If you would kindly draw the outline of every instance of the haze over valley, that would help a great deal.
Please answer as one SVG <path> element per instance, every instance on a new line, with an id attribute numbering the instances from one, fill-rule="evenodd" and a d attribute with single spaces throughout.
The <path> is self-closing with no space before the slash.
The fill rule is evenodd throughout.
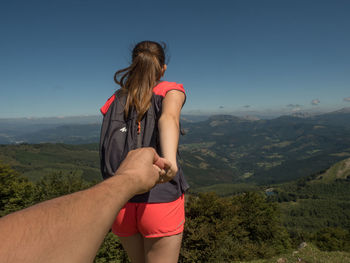
<path id="1" fill-rule="evenodd" d="M 230 115 L 199 116 L 193 115 L 182 115 L 181 127 L 187 133 L 180 138 L 180 152 L 185 173 L 192 186 L 199 187 L 224 183 L 253 183 L 262 184 L 289 181 L 324 170 L 334 163 L 350 156 L 350 108 L 346 108 L 333 112 L 308 117 L 292 116 L 282 116 L 272 119 L 264 119 L 240 118 Z M 90 171 L 86 177 L 98 179 L 98 145 L 101 116 L 86 116 L 84 117 L 21 119 L 0 119 L 0 144 L 7 144 L 4 149 L 16 148 L 13 145 L 27 143 L 32 144 L 53 143 L 74 144 L 93 144 L 87 148 L 94 148 L 94 154 L 90 165 L 96 169 L 96 177 L 92 176 Z M 3 151 L 2 154 L 10 156 Z M 84 149 L 80 145 L 78 149 Z M 19 162 L 19 166 L 24 165 Z"/>

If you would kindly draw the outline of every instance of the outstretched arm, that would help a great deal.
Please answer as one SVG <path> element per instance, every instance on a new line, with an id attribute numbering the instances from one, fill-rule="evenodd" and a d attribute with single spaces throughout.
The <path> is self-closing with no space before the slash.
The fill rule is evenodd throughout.
<path id="1" fill-rule="evenodd" d="M 0 219 L 0 256 L 1 262 L 11 263 L 16 262 L 38 263 L 63 262 L 92 262 L 117 213 L 132 196 L 150 190 L 159 180 L 160 174 L 165 172 L 158 167 L 165 168 L 170 166 L 168 161 L 159 157 L 152 148 L 143 148 L 130 152 L 114 176 L 89 189 L 50 200 L 6 216 Z"/>
<path id="2" fill-rule="evenodd" d="M 179 135 L 179 122 L 181 109 L 185 100 L 185 96 L 183 92 L 176 90 L 170 90 L 167 94 L 163 100 L 162 109 L 162 113 L 158 123 L 159 130 L 160 136 L 160 143 L 163 157 L 170 161 L 172 165 L 167 174 L 165 180 L 169 181 L 176 175 L 177 169 L 176 156 L 178 147 Z"/>

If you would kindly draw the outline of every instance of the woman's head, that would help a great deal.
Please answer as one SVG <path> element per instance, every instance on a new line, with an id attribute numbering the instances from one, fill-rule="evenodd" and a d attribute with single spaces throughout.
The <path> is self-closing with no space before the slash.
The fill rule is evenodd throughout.
<path id="1" fill-rule="evenodd" d="M 163 46 L 160 44 L 156 42 L 150 41 L 142 41 L 135 45 L 132 52 L 132 62 L 139 60 L 144 60 L 149 59 L 153 60 L 152 62 L 160 66 L 161 71 L 165 65 L 165 47 L 164 43 Z"/>
<path id="2" fill-rule="evenodd" d="M 130 66 L 115 73 L 114 79 L 116 83 L 120 85 L 125 94 L 127 94 L 127 98 L 125 108 L 125 115 L 128 116 L 130 108 L 134 106 L 138 114 L 139 121 L 150 106 L 152 94 L 152 89 L 162 77 L 166 69 L 165 58 L 165 46 L 153 41 L 143 41 L 135 45 L 132 52 L 132 61 Z"/>

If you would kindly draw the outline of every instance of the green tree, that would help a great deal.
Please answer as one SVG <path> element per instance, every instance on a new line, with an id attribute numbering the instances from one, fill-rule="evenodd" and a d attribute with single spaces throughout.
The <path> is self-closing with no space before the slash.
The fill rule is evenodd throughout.
<path id="1" fill-rule="evenodd" d="M 94 262 L 97 263 L 112 263 L 129 262 L 128 257 L 121 244 L 119 241 L 117 236 L 111 232 L 106 236 L 106 237 L 97 254 Z"/>
<path id="2" fill-rule="evenodd" d="M 18 173 L 9 167 L 8 165 L 0 164 L 0 215 L 1 217 L 12 212 L 22 209 L 32 204 L 33 202 L 34 187 L 33 183 L 29 182 L 28 179 L 23 177 Z"/>
<path id="3" fill-rule="evenodd" d="M 88 183 L 82 179 L 81 175 L 76 171 L 74 172 L 64 173 L 60 171 L 55 173 L 49 174 L 42 177 L 35 185 L 36 192 L 35 199 L 36 202 L 39 202 L 51 199 L 60 196 L 73 193 L 87 188 L 94 183 Z"/>
<path id="4" fill-rule="evenodd" d="M 60 196 L 76 192 L 87 188 L 94 183 L 88 183 L 82 179 L 81 175 L 76 172 L 65 173 L 61 172 L 57 172 L 42 177 L 36 184 L 35 187 L 36 190 L 35 201 L 39 202 L 51 199 Z"/>
<path id="5" fill-rule="evenodd" d="M 283 228 L 279 219 L 279 214 L 276 205 L 268 202 L 265 197 L 257 193 L 249 193 L 227 198 L 221 198 L 213 193 L 203 193 L 196 196 L 191 196 L 187 202 L 186 213 L 187 213 L 183 244 L 180 259 L 181 262 L 230 262 L 236 260 L 248 260 L 263 257 L 269 257 L 281 252 L 290 247 L 290 239 L 287 231 Z"/>
<path id="6" fill-rule="evenodd" d="M 183 245 L 180 260 L 183 262 L 206 262 L 213 261 L 219 257 L 226 260 L 232 260 L 231 255 L 228 250 L 229 247 L 234 245 L 233 238 L 231 238 L 231 233 L 233 233 L 237 236 L 241 235 L 242 228 L 238 227 L 241 222 L 236 213 L 237 207 L 231 206 L 230 202 L 228 198 L 219 198 L 215 193 L 204 193 L 197 196 L 191 196 L 187 203 L 186 210 L 186 220 L 187 220 L 184 233 Z"/>
<path id="7" fill-rule="evenodd" d="M 321 250 L 330 251 L 350 251 L 350 235 L 349 231 L 346 230 L 341 228 L 334 228 L 328 227 L 330 228 L 324 228 L 320 230 L 315 234 L 314 239 L 316 244 Z"/>

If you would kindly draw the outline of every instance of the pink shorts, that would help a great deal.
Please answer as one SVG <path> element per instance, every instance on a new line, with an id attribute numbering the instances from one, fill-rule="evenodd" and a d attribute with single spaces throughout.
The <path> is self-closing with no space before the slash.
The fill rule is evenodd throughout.
<path id="1" fill-rule="evenodd" d="M 121 237 L 126 237 L 134 235 L 137 233 L 141 233 L 146 238 L 154 238 L 175 235 L 183 232 L 185 220 L 184 201 L 184 195 L 172 202 L 164 203 L 128 203 L 121 209 L 112 226 L 112 232 Z"/>

